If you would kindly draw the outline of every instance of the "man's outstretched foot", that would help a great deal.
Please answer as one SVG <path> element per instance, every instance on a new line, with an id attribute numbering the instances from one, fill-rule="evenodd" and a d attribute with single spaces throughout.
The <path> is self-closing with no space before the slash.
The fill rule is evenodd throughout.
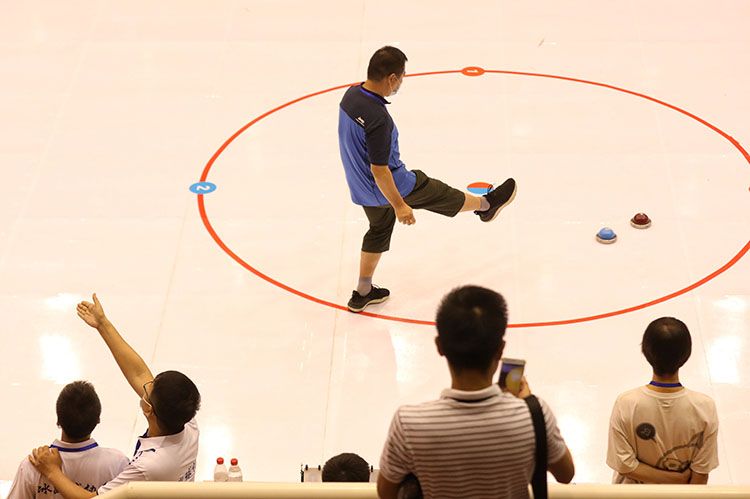
<path id="1" fill-rule="evenodd" d="M 489 222 L 495 219 L 503 208 L 508 205 L 514 200 L 517 190 L 516 182 L 513 178 L 509 178 L 502 184 L 484 196 L 491 206 L 485 211 L 474 211 L 483 222 Z"/>
<path id="2" fill-rule="evenodd" d="M 348 308 L 350 312 L 358 313 L 364 310 L 368 305 L 381 303 L 387 300 L 390 294 L 389 290 L 384 288 L 380 288 L 373 285 L 370 292 L 364 296 L 360 295 L 356 290 L 353 291 L 352 296 L 348 303 Z"/>

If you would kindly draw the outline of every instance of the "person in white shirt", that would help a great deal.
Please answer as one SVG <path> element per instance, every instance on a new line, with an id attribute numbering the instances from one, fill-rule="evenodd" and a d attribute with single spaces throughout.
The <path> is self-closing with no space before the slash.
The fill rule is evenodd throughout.
<path id="1" fill-rule="evenodd" d="M 664 317 L 650 323 L 643 336 L 642 352 L 653 369 L 652 381 L 648 385 L 635 388 L 620 395 L 614 404 L 610 422 L 607 458 L 607 463 L 614 471 L 613 483 L 692 484 L 706 484 L 710 471 L 718 467 L 717 437 L 718 433 L 718 418 L 714 402 L 709 396 L 683 387 L 679 380 L 679 370 L 691 355 L 691 338 L 687 326 L 679 319 Z"/>
<path id="2" fill-rule="evenodd" d="M 529 485 L 535 466 L 535 433 L 529 409 L 523 398 L 532 395 L 524 378 L 518 396 L 502 391 L 493 381 L 505 344 L 503 338 L 507 324 L 507 306 L 502 296 L 491 290 L 474 286 L 456 288 L 442 299 L 436 318 L 438 334 L 436 341 L 438 353 L 446 357 L 452 381 L 451 388 L 444 390 L 439 400 L 400 407 L 393 417 L 389 433 L 381 455 L 377 489 L 380 499 L 394 499 L 398 497 L 400 484 L 408 477 L 415 474 L 425 498 L 527 498 Z M 539 400 L 544 415 L 547 437 L 547 463 L 542 463 L 559 482 L 570 483 L 575 473 L 572 457 L 558 429 L 554 415 L 545 402 Z"/>
<path id="3" fill-rule="evenodd" d="M 148 430 L 138 441 L 133 459 L 115 478 L 94 491 L 86 490 L 64 473 L 59 450 L 44 446 L 33 450 L 28 459 L 65 499 L 86 499 L 132 481 L 194 481 L 195 475 L 199 431 L 194 417 L 200 406 L 200 394 L 195 384 L 185 375 L 176 371 L 165 371 L 154 377 L 143 360 L 121 336 L 105 315 L 102 305 L 94 293 L 93 303 L 84 301 L 77 306 L 78 316 L 91 327 L 96 328 L 107 345 L 126 379 L 140 398 L 140 407 L 148 423 Z"/>
<path id="4" fill-rule="evenodd" d="M 56 439 L 50 447 L 58 450 L 62 459 L 62 467 L 70 478 L 86 490 L 94 491 L 119 474 L 128 463 L 127 457 L 119 450 L 101 447 L 91 437 L 91 433 L 100 421 L 101 404 L 93 385 L 85 381 L 75 381 L 65 386 L 58 396 L 56 403 L 57 424 L 61 429 L 60 439 Z M 60 498 L 54 486 L 39 473 L 27 458 L 20 463 L 7 499 Z"/>

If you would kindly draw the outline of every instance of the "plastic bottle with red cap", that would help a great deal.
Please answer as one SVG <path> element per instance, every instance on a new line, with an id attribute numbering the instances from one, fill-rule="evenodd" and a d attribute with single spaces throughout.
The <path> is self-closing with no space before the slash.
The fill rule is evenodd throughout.
<path id="1" fill-rule="evenodd" d="M 214 482 L 224 482 L 228 481 L 228 471 L 224 463 L 223 457 L 218 457 L 216 461 L 216 465 L 214 471 Z"/>
<path id="2" fill-rule="evenodd" d="M 228 471 L 228 482 L 239 482 L 243 481 L 242 472 L 238 464 L 238 460 L 236 458 L 232 458 L 230 462 L 230 467 Z"/>

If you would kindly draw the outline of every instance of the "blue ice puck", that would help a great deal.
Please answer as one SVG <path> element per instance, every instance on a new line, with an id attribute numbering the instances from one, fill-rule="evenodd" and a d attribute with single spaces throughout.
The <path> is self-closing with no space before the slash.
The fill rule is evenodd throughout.
<path id="1" fill-rule="evenodd" d="M 609 227 L 605 227 L 600 229 L 596 236 L 597 241 L 604 244 L 610 244 L 616 242 L 617 236 L 613 230 Z"/>

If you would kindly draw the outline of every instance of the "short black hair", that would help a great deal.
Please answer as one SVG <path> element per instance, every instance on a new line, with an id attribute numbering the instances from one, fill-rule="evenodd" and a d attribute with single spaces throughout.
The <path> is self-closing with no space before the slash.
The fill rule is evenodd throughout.
<path id="1" fill-rule="evenodd" d="M 372 56 L 368 64 L 367 79 L 374 81 L 380 81 L 392 74 L 399 76 L 405 73 L 405 64 L 407 60 L 406 56 L 400 49 L 390 46 L 384 46 L 376 51 Z"/>
<path id="2" fill-rule="evenodd" d="M 681 321 L 672 317 L 662 317 L 651 322 L 646 329 L 643 336 L 641 347 L 643 353 L 656 375 L 662 376 L 675 374 L 684 365 L 691 355 L 692 342 L 688 327 Z"/>
<path id="3" fill-rule="evenodd" d="M 100 421 L 101 409 L 100 400 L 92 384 L 85 381 L 74 381 L 63 388 L 58 397 L 56 403 L 57 423 L 62 429 L 66 436 L 72 439 L 83 439 L 89 436 Z"/>
<path id="4" fill-rule="evenodd" d="M 503 297 L 498 293 L 488 289 L 476 286 L 463 286 L 453 290 L 443 298 L 437 312 L 436 323 L 441 348 L 449 363 L 456 371 L 471 370 L 484 371 L 489 368 L 499 349 L 507 326 L 507 306 Z"/>
<path id="5" fill-rule="evenodd" d="M 322 471 L 322 482 L 369 482 L 370 476 L 370 468 L 367 462 L 363 458 L 356 454 L 352 453 L 343 453 L 329 459 L 325 464 Z"/>
<path id="6" fill-rule="evenodd" d="M 200 393 L 192 380 L 182 373 L 177 371 L 165 371 L 155 377 L 152 390 L 149 397 L 160 426 L 167 434 L 175 434 L 183 430 L 185 424 L 191 420 L 199 409 L 201 400 Z"/>

